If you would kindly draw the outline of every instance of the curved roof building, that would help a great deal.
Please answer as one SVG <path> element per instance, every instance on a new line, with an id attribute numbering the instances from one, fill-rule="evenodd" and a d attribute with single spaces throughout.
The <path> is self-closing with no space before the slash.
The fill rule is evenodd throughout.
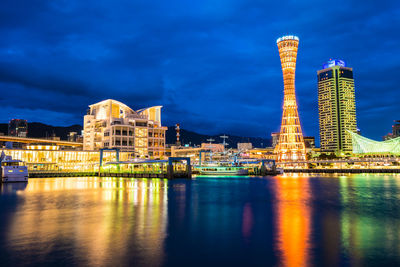
<path id="1" fill-rule="evenodd" d="M 388 153 L 393 154 L 400 155 L 400 137 L 384 141 L 375 141 L 359 135 L 350 131 L 348 131 L 352 138 L 353 149 L 353 153 L 358 154 L 367 154 L 365 153 L 374 154 L 381 154 Z"/>
<path id="2" fill-rule="evenodd" d="M 84 150 L 96 150 L 104 148 L 116 148 L 122 151 L 131 151 L 137 156 L 148 156 L 157 158 L 164 155 L 165 149 L 165 132 L 168 128 L 161 125 L 161 110 L 162 106 L 155 106 L 135 111 L 131 108 L 123 103 L 112 99 L 108 99 L 89 106 L 88 114 L 84 116 L 83 145 Z"/>

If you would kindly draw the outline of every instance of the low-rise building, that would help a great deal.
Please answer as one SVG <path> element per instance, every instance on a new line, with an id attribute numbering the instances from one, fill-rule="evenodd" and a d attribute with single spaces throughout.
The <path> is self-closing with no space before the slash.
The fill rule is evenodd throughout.
<path id="1" fill-rule="evenodd" d="M 205 150 L 209 150 L 213 152 L 213 153 L 222 152 L 224 151 L 224 146 L 223 144 L 205 143 L 201 143 L 201 149 Z"/>
<path id="2" fill-rule="evenodd" d="M 279 141 L 279 139 L 280 133 L 278 132 L 272 132 L 271 135 L 272 143 L 272 147 L 275 148 Z"/>
<path id="3" fill-rule="evenodd" d="M 304 140 L 306 149 L 314 149 L 315 147 L 315 137 L 313 136 L 304 136 Z"/>
<path id="4" fill-rule="evenodd" d="M 161 110 L 162 106 L 156 106 L 135 111 L 126 105 L 116 100 L 109 99 L 89 106 L 88 114 L 84 116 L 83 145 L 84 150 L 98 150 L 104 148 L 116 148 L 122 151 L 129 151 L 134 152 L 136 156 L 143 157 L 149 156 L 157 158 L 163 156 L 165 151 L 165 133 L 168 128 L 161 125 Z"/>
<path id="5" fill-rule="evenodd" d="M 392 127 L 392 133 L 389 133 L 383 137 L 383 140 L 388 140 L 393 139 L 399 137 L 400 137 L 400 120 L 396 120 L 394 125 Z"/>
<path id="6" fill-rule="evenodd" d="M 237 143 L 237 145 L 238 151 L 242 152 L 247 151 L 252 149 L 253 147 L 252 143 Z"/>
<path id="7" fill-rule="evenodd" d="M 28 125 L 27 120 L 21 119 L 11 119 L 8 125 L 8 135 L 10 136 L 23 137 L 27 137 L 28 127 Z"/>

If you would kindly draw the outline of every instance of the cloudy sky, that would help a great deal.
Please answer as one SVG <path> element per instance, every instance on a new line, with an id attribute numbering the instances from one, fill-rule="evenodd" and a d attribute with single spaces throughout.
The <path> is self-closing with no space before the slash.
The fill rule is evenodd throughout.
<path id="1" fill-rule="evenodd" d="M 6 122 L 12 118 L 22 118 L 54 125 L 81 124 L 88 105 L 109 98 L 119 100 L 136 109 L 154 105 L 163 105 L 163 125 L 172 125 L 179 122 L 183 128 L 207 134 L 223 133 L 247 136 L 269 136 L 270 132 L 279 130 L 283 92 L 283 84 L 276 38 L 286 34 L 297 34 L 300 39 L 296 78 L 296 87 L 301 121 L 305 134 L 318 136 L 317 87 L 316 72 L 328 58 L 342 58 L 354 69 L 358 126 L 365 136 L 378 139 L 391 130 L 392 121 L 400 118 L 400 1 L 368 0 L 325 1 L 210 0 L 111 1 L 67 0 L 36 1 L 4 0 L 0 6 L 0 101 L 1 105 L 0 122 Z"/>

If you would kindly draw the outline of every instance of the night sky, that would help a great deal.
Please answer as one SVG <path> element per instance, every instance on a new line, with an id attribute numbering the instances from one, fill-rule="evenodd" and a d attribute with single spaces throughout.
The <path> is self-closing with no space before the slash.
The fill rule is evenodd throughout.
<path id="1" fill-rule="evenodd" d="M 219 0 L 103 1 L 73 0 L 31 1 L 5 0 L 0 5 L 0 77 L 1 103 L 0 122 L 6 122 L 13 117 L 62 126 L 81 123 L 89 105 L 108 98 L 116 99 L 135 109 L 156 105 L 163 105 L 162 115 L 163 125 L 172 125 L 179 122 L 182 128 L 206 134 L 226 133 L 247 136 L 269 137 L 270 132 L 279 130 L 283 97 L 283 82 L 276 39 L 285 34 L 297 34 L 300 39 L 296 76 L 296 88 L 303 133 L 318 137 L 317 72 L 324 62 L 332 58 L 341 58 L 354 69 L 358 126 L 365 136 L 381 140 L 382 136 L 390 131 L 393 120 L 400 119 L 400 62 L 400 1 L 369 0 L 355 1 L 313 1 Z"/>

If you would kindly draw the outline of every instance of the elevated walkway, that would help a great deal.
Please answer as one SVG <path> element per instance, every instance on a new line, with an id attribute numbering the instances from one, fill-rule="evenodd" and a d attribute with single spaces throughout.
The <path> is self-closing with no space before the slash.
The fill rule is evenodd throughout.
<path id="1" fill-rule="evenodd" d="M 60 140 L 55 140 L 40 138 L 17 137 L 15 136 L 0 136 L 0 142 L 14 142 L 18 143 L 35 144 L 44 144 L 73 147 L 83 147 L 83 143 L 77 142 L 72 142 Z"/>

